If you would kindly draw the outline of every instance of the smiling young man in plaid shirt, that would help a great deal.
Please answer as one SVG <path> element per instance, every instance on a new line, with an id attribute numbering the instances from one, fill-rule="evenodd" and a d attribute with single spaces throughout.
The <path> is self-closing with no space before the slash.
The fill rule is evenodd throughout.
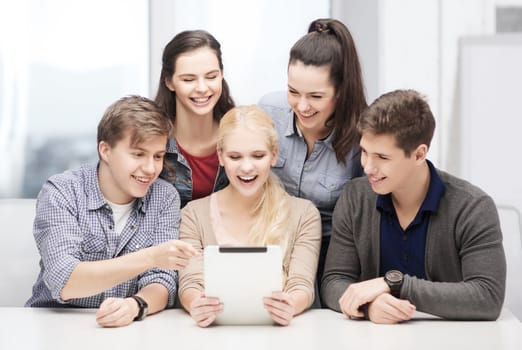
<path id="1" fill-rule="evenodd" d="M 87 165 L 50 177 L 44 185 L 38 196 L 34 229 L 34 235 L 41 257 L 41 270 L 26 306 L 41 307 L 74 307 L 99 308 L 96 317 L 99 324 L 106 327 L 124 326 L 173 304 L 176 291 L 176 270 L 183 268 L 191 257 L 197 254 L 194 248 L 177 239 L 179 234 L 180 204 L 179 195 L 173 186 L 157 177 L 162 169 L 167 140 L 172 127 L 168 119 L 153 101 L 139 96 L 129 96 L 116 101 L 106 111 L 98 126 L 98 164 Z"/>

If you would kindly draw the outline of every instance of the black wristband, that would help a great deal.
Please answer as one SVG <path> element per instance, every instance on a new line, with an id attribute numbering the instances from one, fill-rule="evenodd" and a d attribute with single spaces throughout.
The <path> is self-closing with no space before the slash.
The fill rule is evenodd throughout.
<path id="1" fill-rule="evenodd" d="M 132 295 L 131 298 L 132 298 L 137 302 L 139 309 L 138 313 L 134 319 L 134 321 L 139 321 L 145 318 L 146 314 L 148 310 L 148 305 L 144 299 L 136 295 Z"/>

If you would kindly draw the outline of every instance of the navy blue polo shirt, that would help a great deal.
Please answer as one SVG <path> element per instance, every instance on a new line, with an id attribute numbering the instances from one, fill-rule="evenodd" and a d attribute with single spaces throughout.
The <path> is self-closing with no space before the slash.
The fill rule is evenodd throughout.
<path id="1" fill-rule="evenodd" d="M 430 182 L 427 194 L 415 218 L 404 231 L 400 225 L 392 200 L 391 194 L 383 195 L 378 195 L 376 206 L 381 213 L 380 234 L 380 275 L 383 276 L 386 271 L 393 269 L 399 270 L 405 274 L 419 278 L 425 279 L 425 245 L 430 215 L 437 212 L 440 200 L 445 191 L 445 186 L 433 165 L 428 159 L 426 161 L 429 167 L 430 175 Z"/>

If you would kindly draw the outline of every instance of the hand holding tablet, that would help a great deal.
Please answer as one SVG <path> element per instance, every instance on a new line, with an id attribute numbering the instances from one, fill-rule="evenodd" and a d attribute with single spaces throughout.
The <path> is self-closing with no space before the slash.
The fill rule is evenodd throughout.
<path id="1" fill-rule="evenodd" d="M 295 304 L 294 300 L 290 294 L 285 292 L 277 291 L 279 292 L 273 292 L 271 297 L 265 297 L 263 301 L 264 301 L 264 306 L 273 320 L 277 323 L 281 325 L 286 326 L 289 324 L 295 313 Z"/>

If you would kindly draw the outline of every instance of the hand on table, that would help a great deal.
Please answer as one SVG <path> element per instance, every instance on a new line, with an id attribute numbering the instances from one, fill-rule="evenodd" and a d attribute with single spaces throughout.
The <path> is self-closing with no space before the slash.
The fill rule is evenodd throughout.
<path id="1" fill-rule="evenodd" d="M 350 318 L 359 318 L 364 317 L 364 313 L 359 309 L 363 305 L 369 303 L 376 299 L 381 294 L 389 292 L 389 287 L 381 276 L 380 277 L 373 279 L 357 283 L 353 283 L 348 287 L 339 300 L 339 305 L 343 313 Z"/>
<path id="2" fill-rule="evenodd" d="M 381 323 L 392 324 L 410 320 L 414 315 L 416 307 L 407 300 L 400 299 L 396 298 L 390 294 L 385 293 L 378 296 L 368 307 L 368 314 L 371 321 L 375 323 Z"/>
<path id="3" fill-rule="evenodd" d="M 96 314 L 96 320 L 99 325 L 103 327 L 118 327 L 125 326 L 132 323 L 137 314 L 139 309 L 135 300 L 131 298 L 114 298 L 110 297 L 103 301 Z"/>

